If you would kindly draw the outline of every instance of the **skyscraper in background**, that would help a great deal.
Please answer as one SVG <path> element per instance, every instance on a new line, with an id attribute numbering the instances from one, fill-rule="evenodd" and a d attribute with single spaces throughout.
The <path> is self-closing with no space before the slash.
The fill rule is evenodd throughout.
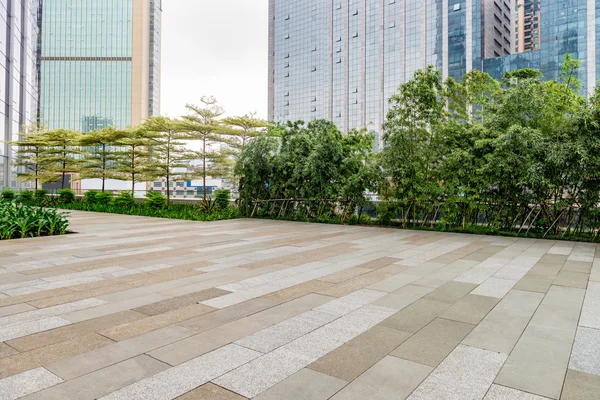
<path id="1" fill-rule="evenodd" d="M 122 128 L 140 123 L 146 116 L 159 113 L 161 0 L 44 0 L 42 5 L 40 104 L 40 122 L 49 129 L 61 128 L 88 131 L 110 125 Z"/>
<path id="2" fill-rule="evenodd" d="M 38 61 L 38 44 L 40 0 L 0 0 L 0 142 L 0 170 L 2 174 L 0 181 L 0 187 L 13 187 L 17 185 L 16 174 L 11 165 L 13 158 L 12 148 L 7 141 L 18 140 L 22 126 L 36 122 L 38 102 L 38 80 L 39 76 Z"/>
<path id="3" fill-rule="evenodd" d="M 530 51 L 538 50 L 541 44 L 540 25 L 540 0 L 516 0 L 516 15 L 515 45 L 516 43 L 515 53 L 520 53 Z"/>
<path id="4" fill-rule="evenodd" d="M 388 100 L 400 84 L 410 79 L 416 69 L 432 65 L 441 71 L 444 78 L 451 77 L 458 80 L 472 69 L 484 70 L 499 78 L 505 71 L 525 67 L 540 68 L 548 80 L 559 76 L 564 55 L 569 52 L 583 63 L 579 76 L 586 92 L 593 89 L 599 76 L 596 68 L 597 16 L 600 0 L 540 0 L 539 29 L 541 48 L 516 55 L 517 4 L 512 0 L 269 0 L 269 118 L 273 121 L 330 119 L 345 131 L 355 128 L 366 128 L 378 135 L 388 108 Z"/>

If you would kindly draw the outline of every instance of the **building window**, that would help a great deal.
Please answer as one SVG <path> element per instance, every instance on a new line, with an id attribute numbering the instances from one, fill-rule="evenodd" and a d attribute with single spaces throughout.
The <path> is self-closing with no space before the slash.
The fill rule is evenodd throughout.
<path id="1" fill-rule="evenodd" d="M 460 4 L 455 4 L 453 8 L 454 11 L 459 11 L 461 8 Z"/>
<path id="2" fill-rule="evenodd" d="M 291 38 L 290 37 L 290 35 L 289 34 L 285 34 L 284 38 L 287 39 Z"/>

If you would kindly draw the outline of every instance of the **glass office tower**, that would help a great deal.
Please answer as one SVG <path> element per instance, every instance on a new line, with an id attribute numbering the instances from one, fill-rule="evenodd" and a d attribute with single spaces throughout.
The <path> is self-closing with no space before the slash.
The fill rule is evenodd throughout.
<path id="1" fill-rule="evenodd" d="M 548 78 L 556 78 L 565 53 L 570 53 L 585 63 L 579 75 L 587 81 L 586 87 L 592 87 L 598 77 L 596 67 L 597 16 L 600 0 L 541 0 L 541 49 L 515 55 L 518 9 L 515 0 L 269 0 L 269 118 L 274 121 L 330 119 L 345 131 L 355 128 L 366 128 L 377 135 L 385 118 L 389 97 L 395 93 L 399 84 L 409 80 L 416 69 L 432 65 L 440 70 L 444 78 L 451 77 L 458 80 L 471 69 L 485 70 L 498 77 L 506 70 L 526 66 L 540 67 Z"/>
<path id="2" fill-rule="evenodd" d="M 38 64 L 38 45 L 40 0 L 0 0 L 0 114 L 1 118 L 0 125 L 0 167 L 1 174 L 0 187 L 17 187 L 16 172 L 11 165 L 14 156 L 11 147 L 6 141 L 19 140 L 19 134 L 23 126 L 36 122 L 37 110 L 39 69 Z"/>
<path id="3" fill-rule="evenodd" d="M 138 124 L 147 116 L 159 112 L 160 38 L 160 23 L 161 5 L 160 0 L 44 0 L 42 8 L 40 107 L 40 121 L 49 129 L 61 128 L 88 131 L 108 126 L 125 127 Z"/>

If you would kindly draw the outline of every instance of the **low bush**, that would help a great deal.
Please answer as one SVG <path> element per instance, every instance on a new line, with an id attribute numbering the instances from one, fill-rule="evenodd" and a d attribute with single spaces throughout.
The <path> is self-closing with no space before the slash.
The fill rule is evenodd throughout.
<path id="1" fill-rule="evenodd" d="M 198 204 L 198 209 L 202 212 L 207 213 L 211 213 L 216 211 L 219 209 L 223 209 L 226 207 L 220 207 L 217 202 L 218 201 L 210 199 L 206 199 L 204 200 Z"/>
<path id="2" fill-rule="evenodd" d="M 57 191 L 57 192 L 59 199 L 58 198 L 58 203 L 62 205 L 69 204 L 75 202 L 75 196 L 72 190 L 70 189 L 61 189 Z"/>
<path id="3" fill-rule="evenodd" d="M 229 206 L 230 196 L 230 191 L 228 190 L 218 190 L 215 194 L 215 202 L 217 206 L 221 209 L 223 209 Z"/>
<path id="4" fill-rule="evenodd" d="M 97 202 L 96 199 L 97 194 L 99 194 L 99 192 L 95 190 L 89 190 L 84 193 L 84 202 L 90 204 L 94 204 Z"/>
<path id="5" fill-rule="evenodd" d="M 33 192 L 29 190 L 24 190 L 19 193 L 19 197 L 18 199 L 21 203 L 26 205 L 30 205 L 33 203 L 34 199 L 34 192 Z"/>
<path id="6" fill-rule="evenodd" d="M 113 199 L 113 203 L 115 207 L 126 208 L 130 208 L 135 206 L 136 205 L 136 201 L 134 197 L 133 196 L 131 191 L 127 191 L 123 192 L 118 196 Z"/>
<path id="7" fill-rule="evenodd" d="M 6 189 L 2 191 L 1 195 L 3 200 L 10 201 L 14 200 L 15 198 L 15 193 L 14 191 L 9 189 Z"/>
<path id="8" fill-rule="evenodd" d="M 113 199 L 113 194 L 110 192 L 100 192 L 95 195 L 95 202 L 98 204 L 103 205 L 107 205 L 111 203 Z"/>
<path id="9" fill-rule="evenodd" d="M 59 235 L 66 234 L 69 223 L 64 213 L 60 213 L 53 209 L 38 208 L 12 202 L 0 202 L 0 240 L 19 238 Z"/>
<path id="10" fill-rule="evenodd" d="M 158 192 L 151 191 L 146 194 L 146 202 L 145 202 L 148 207 L 152 209 L 161 209 L 165 207 L 166 203 L 166 198 L 162 194 Z"/>

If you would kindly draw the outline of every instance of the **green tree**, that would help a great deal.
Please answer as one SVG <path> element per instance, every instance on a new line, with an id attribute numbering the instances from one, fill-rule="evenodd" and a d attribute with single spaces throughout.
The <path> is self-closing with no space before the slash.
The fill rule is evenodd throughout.
<path id="1" fill-rule="evenodd" d="M 127 136 L 128 132 L 111 127 L 105 127 L 105 128 L 82 134 L 79 143 L 82 147 L 86 148 L 89 154 L 81 171 L 81 178 L 99 178 L 101 181 L 101 191 L 105 192 L 105 183 L 107 179 L 120 179 L 121 177 L 118 171 L 118 165 L 117 161 L 119 157 L 119 149 L 114 146 Z"/>
<path id="2" fill-rule="evenodd" d="M 131 189 L 133 194 L 135 194 L 135 183 L 142 182 L 148 179 L 153 179 L 150 168 L 150 155 L 151 157 L 154 142 L 161 132 L 149 131 L 145 125 L 138 127 L 128 130 L 127 134 L 115 143 L 120 149 L 116 162 L 116 168 L 119 173 L 127 177 L 132 183 Z"/>
<path id="3" fill-rule="evenodd" d="M 48 147 L 44 150 L 42 158 L 49 166 L 49 171 L 55 175 L 53 181 L 61 180 L 61 188 L 64 189 L 67 175 L 71 175 L 71 180 L 77 180 L 76 175 L 81 173 L 84 165 L 84 158 L 88 153 L 79 147 L 81 137 L 81 133 L 74 131 L 63 129 L 58 129 L 49 131 L 43 133 Z"/>
<path id="4" fill-rule="evenodd" d="M 255 114 L 250 114 L 239 117 L 230 117 L 222 119 L 222 123 L 225 128 L 220 131 L 224 134 L 233 136 L 232 146 L 240 151 L 244 149 L 247 144 L 259 136 L 265 134 L 267 129 L 270 125 L 267 121 L 255 117 Z"/>
<path id="5" fill-rule="evenodd" d="M 161 177 L 166 178 L 167 190 L 167 203 L 170 204 L 171 181 L 178 178 L 185 177 L 187 173 L 176 172 L 176 169 L 184 169 L 187 171 L 190 167 L 189 161 L 193 159 L 195 154 L 186 148 L 185 140 L 189 139 L 189 135 L 181 130 L 181 124 L 177 121 L 166 117 L 158 116 L 154 116 L 146 119 L 142 128 L 148 132 L 156 134 L 156 137 L 152 137 L 152 143 L 150 155 L 150 161 L 147 166 L 147 176 L 153 179 Z"/>
<path id="6" fill-rule="evenodd" d="M 17 147 L 14 152 L 15 156 L 15 160 L 14 164 L 18 167 L 18 176 L 20 180 L 27 182 L 34 182 L 34 189 L 37 190 L 44 183 L 56 180 L 56 175 L 50 171 L 51 165 L 45 155 L 45 151 L 50 146 L 43 128 L 37 124 L 25 127 L 24 132 L 20 135 L 21 139 L 10 144 Z"/>

